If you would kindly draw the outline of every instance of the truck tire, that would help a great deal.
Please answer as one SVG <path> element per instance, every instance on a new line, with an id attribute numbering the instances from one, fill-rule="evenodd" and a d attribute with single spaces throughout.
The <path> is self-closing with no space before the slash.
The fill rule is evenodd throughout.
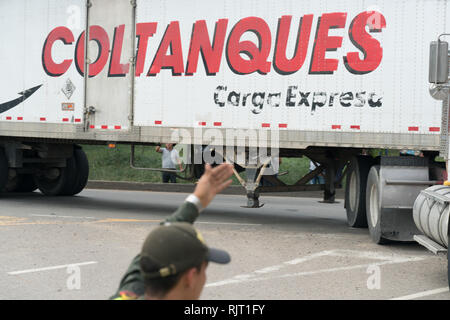
<path id="1" fill-rule="evenodd" d="M 59 194 L 61 196 L 69 196 L 73 195 L 73 190 L 76 183 L 77 177 L 77 165 L 76 160 L 74 154 L 71 158 L 67 159 L 67 164 L 66 168 L 67 170 L 66 174 L 67 176 L 65 184 L 63 188 Z"/>
<path id="2" fill-rule="evenodd" d="M 373 241 L 378 244 L 384 244 L 389 242 L 387 239 L 383 238 L 381 230 L 381 216 L 380 181 L 380 165 L 375 165 L 370 169 L 367 180 L 366 197 L 366 209 L 367 219 L 370 235 Z"/>
<path id="3" fill-rule="evenodd" d="M 8 180 L 8 181 L 4 189 L 5 192 L 19 193 L 32 192 L 36 190 L 37 188 L 33 175 L 29 174 L 24 174 L 22 175 L 17 175 L 12 179 Z"/>
<path id="4" fill-rule="evenodd" d="M 12 192 L 16 192 L 17 189 L 19 185 L 19 176 L 17 175 L 13 178 L 8 177 L 8 180 L 5 186 L 2 190 L 2 192 L 8 193 Z"/>
<path id="5" fill-rule="evenodd" d="M 0 193 L 5 188 L 8 181 L 8 175 L 9 167 L 7 158 L 3 148 L 0 148 Z"/>
<path id="6" fill-rule="evenodd" d="M 359 156 L 357 157 L 353 157 L 349 165 L 349 168 L 346 179 L 345 200 L 345 205 L 347 216 L 347 222 L 350 227 L 359 228 L 367 228 L 366 207 L 366 187 L 367 179 L 370 168 L 373 163 L 373 159 L 368 156 Z"/>
<path id="7" fill-rule="evenodd" d="M 89 163 L 86 155 L 84 151 L 80 148 L 74 148 L 74 158 L 76 166 L 76 173 L 75 180 L 72 186 L 66 195 L 70 195 L 72 196 L 77 194 L 81 192 L 85 187 L 88 181 L 89 173 Z"/>
<path id="8" fill-rule="evenodd" d="M 22 193 L 28 192 L 32 192 L 36 190 L 38 188 L 36 183 L 32 174 L 23 174 L 18 176 L 19 177 L 19 181 L 17 186 L 15 192 L 24 192 Z"/>
<path id="9" fill-rule="evenodd" d="M 74 157 L 72 157 L 67 159 L 66 166 L 67 167 L 59 168 L 60 172 L 59 176 L 54 179 L 50 179 L 42 175 L 35 175 L 35 182 L 41 192 L 46 195 L 51 196 L 65 195 L 68 191 L 70 186 L 73 186 L 75 180 L 76 174 L 76 167 Z"/>

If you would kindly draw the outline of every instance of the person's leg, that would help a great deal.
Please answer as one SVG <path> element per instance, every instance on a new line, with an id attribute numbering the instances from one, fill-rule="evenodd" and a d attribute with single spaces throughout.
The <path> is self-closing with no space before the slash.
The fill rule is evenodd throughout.
<path id="1" fill-rule="evenodd" d="M 324 176 L 320 176 L 320 175 L 316 178 L 318 178 L 318 184 L 325 184 L 325 177 Z"/>
<path id="2" fill-rule="evenodd" d="M 162 179 L 163 183 L 168 183 L 169 181 L 169 176 L 167 172 L 162 172 Z"/>
<path id="3" fill-rule="evenodd" d="M 170 173 L 170 182 L 172 183 L 176 183 L 176 175 L 174 173 Z"/>
<path id="4" fill-rule="evenodd" d="M 274 184 L 270 181 L 269 180 L 264 178 L 264 175 L 261 180 L 263 183 L 262 185 L 265 186 L 269 186 L 267 187 L 274 186 Z"/>

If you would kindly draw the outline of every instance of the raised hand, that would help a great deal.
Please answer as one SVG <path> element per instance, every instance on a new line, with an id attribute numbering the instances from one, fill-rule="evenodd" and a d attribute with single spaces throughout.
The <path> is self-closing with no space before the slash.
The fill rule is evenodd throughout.
<path id="1" fill-rule="evenodd" d="M 208 164 L 205 165 L 205 171 L 198 183 L 194 191 L 194 195 L 198 197 L 201 203 L 203 208 L 206 208 L 215 196 L 227 187 L 232 183 L 232 179 L 228 179 L 233 175 L 233 165 L 224 163 L 214 168 L 213 168 Z"/>

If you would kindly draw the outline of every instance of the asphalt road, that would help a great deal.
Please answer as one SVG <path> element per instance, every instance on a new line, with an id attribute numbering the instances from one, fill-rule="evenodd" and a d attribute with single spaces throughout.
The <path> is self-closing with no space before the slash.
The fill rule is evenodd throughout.
<path id="1" fill-rule="evenodd" d="M 243 196 L 219 195 L 197 221 L 196 225 L 210 246 L 227 249 L 232 257 L 232 262 L 226 266 L 209 264 L 207 283 L 201 299 L 293 299 L 450 299 L 447 278 L 447 258 L 435 256 L 422 247 L 414 243 L 379 246 L 371 242 L 367 229 L 354 229 L 347 227 L 342 200 L 334 204 L 322 204 L 315 198 L 262 197 L 265 207 L 258 209 L 240 208 L 246 202 Z M 120 279 L 132 258 L 139 252 L 142 242 L 150 230 L 173 212 L 187 195 L 179 193 L 97 190 L 86 190 L 76 197 L 46 197 L 38 193 L 0 195 L 0 299 L 106 299 L 116 290 Z"/>

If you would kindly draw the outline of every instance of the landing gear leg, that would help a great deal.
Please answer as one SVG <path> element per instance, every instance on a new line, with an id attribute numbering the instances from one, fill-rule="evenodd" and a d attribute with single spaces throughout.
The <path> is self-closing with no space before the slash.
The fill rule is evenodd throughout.
<path id="1" fill-rule="evenodd" d="M 265 204 L 260 204 L 259 199 L 259 193 L 255 190 L 259 187 L 259 183 L 261 175 L 260 172 L 258 175 L 258 169 L 256 168 L 246 168 L 247 180 L 245 184 L 245 185 L 247 197 L 247 206 L 243 206 L 241 207 L 248 208 L 259 208 L 263 206 Z"/>
<path id="2" fill-rule="evenodd" d="M 259 193 L 255 192 L 247 192 L 247 206 L 243 206 L 243 207 L 250 208 L 259 208 L 263 206 L 265 204 L 261 204 L 260 206 L 259 197 Z"/>

